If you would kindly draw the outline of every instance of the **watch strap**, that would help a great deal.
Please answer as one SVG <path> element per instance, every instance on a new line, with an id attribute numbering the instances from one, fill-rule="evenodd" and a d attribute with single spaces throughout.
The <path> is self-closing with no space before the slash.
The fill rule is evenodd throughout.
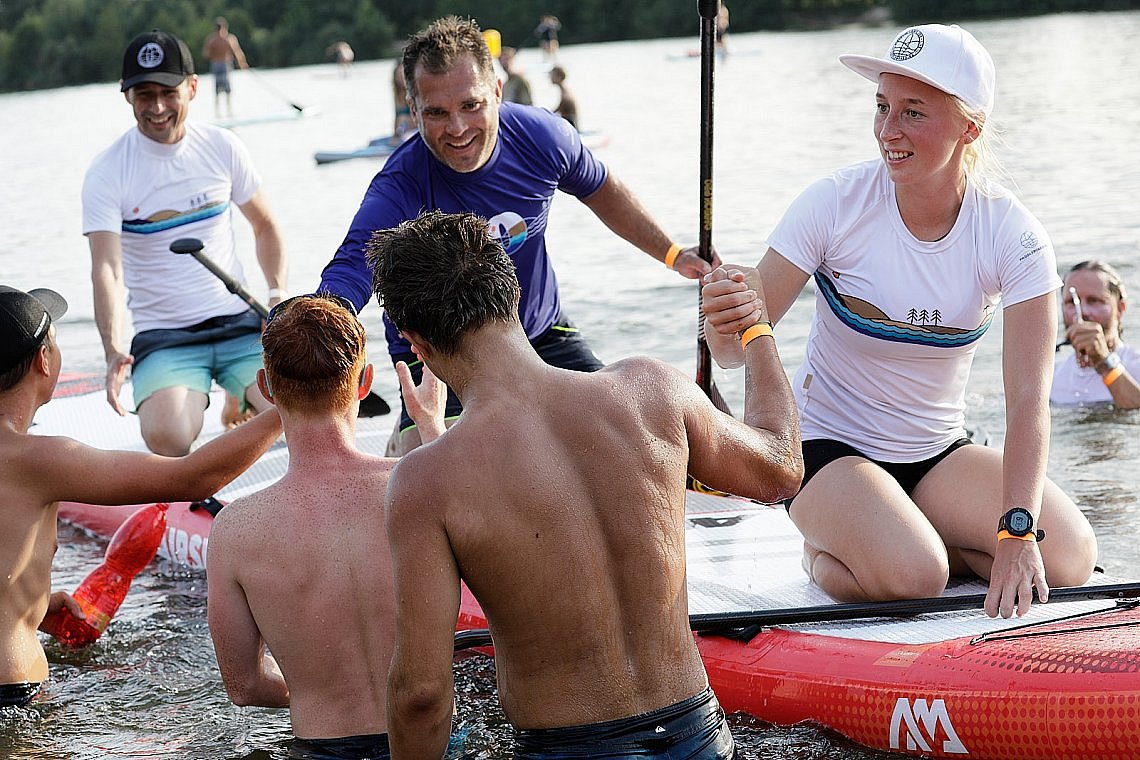
<path id="1" fill-rule="evenodd" d="M 1031 531 L 1025 535 L 1019 536 L 1011 533 L 1007 530 L 1003 529 L 997 533 L 997 540 L 1014 539 L 1025 541 L 1032 541 L 1037 542 L 1042 541 L 1045 537 L 1045 530 Z"/>

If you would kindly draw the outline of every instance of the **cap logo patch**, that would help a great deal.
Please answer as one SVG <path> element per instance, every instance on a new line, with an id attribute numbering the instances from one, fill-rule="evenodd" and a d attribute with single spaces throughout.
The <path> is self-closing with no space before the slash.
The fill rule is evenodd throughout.
<path id="1" fill-rule="evenodd" d="M 147 69 L 152 69 L 161 65 L 164 60 L 164 52 L 161 46 L 155 42 L 148 42 L 140 48 L 137 57 L 137 61 L 140 66 Z"/>
<path id="2" fill-rule="evenodd" d="M 890 54 L 891 59 L 898 61 L 905 61 L 913 58 L 921 52 L 924 42 L 924 36 L 921 30 L 912 28 L 900 33 L 891 47 Z"/>

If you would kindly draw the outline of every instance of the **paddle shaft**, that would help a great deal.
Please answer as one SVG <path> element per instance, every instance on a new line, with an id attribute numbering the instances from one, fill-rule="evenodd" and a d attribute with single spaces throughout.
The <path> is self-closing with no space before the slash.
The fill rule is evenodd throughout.
<path id="1" fill-rule="evenodd" d="M 879 602 L 841 603 L 803 607 L 781 608 L 719 613 L 699 613 L 691 615 L 689 619 L 691 629 L 695 632 L 713 632 L 749 626 L 763 627 L 801 623 L 830 622 L 885 617 L 909 617 L 923 614 L 967 610 L 981 610 L 985 600 L 985 594 L 974 594 Z M 1072 587 L 1059 587 L 1050 590 L 1050 601 L 1071 601 L 1136 598 L 1140 596 L 1140 582 Z M 486 628 L 458 631 L 455 636 L 455 650 L 494 645 L 489 632 Z"/>
<path id="2" fill-rule="evenodd" d="M 255 77 L 264 87 L 272 92 L 288 104 L 299 113 L 303 113 L 304 107 L 294 102 L 283 93 L 271 84 L 253 68 L 249 68 L 246 70 L 255 76 Z"/>
<path id="3" fill-rule="evenodd" d="M 263 305 L 227 272 L 220 268 L 215 262 L 202 252 L 203 244 L 197 238 L 181 238 L 170 244 L 170 251 L 180 254 L 188 253 L 213 274 L 224 284 L 228 291 L 236 295 L 245 302 L 264 319 L 268 316 L 268 309 Z"/>
<path id="4" fill-rule="evenodd" d="M 227 272 L 221 268 L 207 255 L 202 252 L 203 244 L 198 238 L 180 238 L 171 243 L 170 250 L 177 254 L 190 254 L 225 285 L 228 291 L 236 295 L 249 305 L 263 319 L 267 319 L 269 313 L 267 308 L 263 305 Z M 361 402 L 359 416 L 364 417 L 380 416 L 388 414 L 391 410 L 390 405 L 373 389 Z"/>
<path id="5" fill-rule="evenodd" d="M 719 0 L 698 0 L 698 10 L 700 15 L 701 59 L 700 173 L 700 221 L 698 243 L 698 254 L 707 262 L 712 262 L 713 148 L 713 94 L 715 51 L 715 22 L 719 8 Z M 703 313 L 701 309 L 701 292 L 698 286 L 698 350 L 696 372 L 696 382 L 718 409 L 730 415 L 731 411 L 712 378 L 712 357 L 705 338 Z"/>

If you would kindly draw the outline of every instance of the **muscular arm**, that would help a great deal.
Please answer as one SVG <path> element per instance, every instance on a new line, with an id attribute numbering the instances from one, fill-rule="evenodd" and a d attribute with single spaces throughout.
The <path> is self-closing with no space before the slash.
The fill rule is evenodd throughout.
<path id="1" fill-rule="evenodd" d="M 434 480 L 423 463 L 425 450 L 420 449 L 406 456 L 396 467 L 389 483 L 386 502 L 386 522 L 393 560 L 396 600 L 396 643 L 388 683 L 388 729 L 393 758 L 441 758 L 447 748 L 454 702 L 454 687 L 452 671 L 454 631 L 460 600 L 459 575 L 446 533 L 438 522 L 425 515 L 433 500 L 416 486 Z"/>
<path id="2" fill-rule="evenodd" d="M 159 500 L 202 499 L 212 495 L 247 469 L 276 439 L 282 430 L 277 410 L 270 410 L 207 443 L 185 457 L 171 458 L 149 453 L 99 449 L 87 446 L 68 438 L 30 435 L 17 456 L 27 460 L 19 471 L 28 473 L 27 488 L 41 495 L 45 503 L 62 500 L 96 504 L 130 504 Z"/>
<path id="3" fill-rule="evenodd" d="M 702 307 L 706 321 L 705 337 L 713 356 L 720 366 L 727 368 L 739 367 L 745 362 L 738 334 L 758 321 L 770 321 L 775 325 L 784 316 L 806 284 L 809 276 L 770 247 L 755 270 L 733 265 L 725 265 L 712 274 L 702 289 Z M 743 277 L 733 275 L 734 271 L 742 273 Z"/>
<path id="4" fill-rule="evenodd" d="M 672 243 L 670 238 L 628 188 L 611 171 L 600 188 L 582 201 L 610 229 L 624 239 L 659 261 L 663 261 Z M 714 250 L 712 267 L 700 257 L 695 246 L 683 249 L 674 262 L 673 268 L 684 276 L 694 280 L 721 263 Z"/>
<path id="5" fill-rule="evenodd" d="M 120 416 L 126 413 L 118 397 L 128 369 L 134 361 L 122 336 L 125 308 L 125 296 L 123 280 L 121 238 L 118 233 L 100 231 L 88 233 L 88 239 L 92 262 L 91 277 L 93 286 L 95 321 L 103 346 L 107 367 L 105 384 L 107 401 Z"/>
<path id="6" fill-rule="evenodd" d="M 278 289 L 283 291 L 287 289 L 287 260 L 279 229 L 260 190 L 249 200 L 238 207 L 254 229 L 256 255 L 269 289 Z M 275 305 L 276 299 L 270 299 L 270 306 Z"/>
<path id="7" fill-rule="evenodd" d="M 1040 512 L 1048 454 L 1050 427 L 1048 400 L 1053 348 L 1055 344 L 1057 315 L 1054 294 L 1050 293 L 1010 306 L 1003 311 L 1003 373 L 1006 404 L 1006 436 L 1003 458 L 1003 503 L 995 506 L 993 525 L 995 532 L 999 516 L 1014 506 L 1025 507 L 1037 518 Z M 1018 615 L 1027 612 L 1032 600 L 1032 589 L 1035 585 L 1041 600 L 1048 600 L 1048 591 L 1042 559 L 1036 542 L 1008 539 L 997 542 L 985 607 L 991 616 L 1000 611 L 1007 617 L 1016 603 Z"/>
<path id="8" fill-rule="evenodd" d="M 742 423 L 720 412 L 697 390 L 698 401 L 691 404 L 685 416 L 689 442 L 689 472 L 704 484 L 733 493 L 769 503 L 793 496 L 799 488 L 804 473 L 797 412 L 791 388 L 779 357 L 775 338 L 771 336 L 753 338 L 742 352 L 746 372 L 745 385 L 745 405 Z M 692 394 L 697 387 L 690 382 L 686 392 Z"/>
<path id="9" fill-rule="evenodd" d="M 223 683 L 231 701 L 237 706 L 288 707 L 290 703 L 288 687 L 276 662 L 267 650 L 233 566 L 234 557 L 241 557 L 242 546 L 231 546 L 231 537 L 226 528 L 225 516 L 229 513 L 223 512 L 218 518 L 211 532 L 211 549 L 207 558 L 208 602 L 208 624 Z"/>

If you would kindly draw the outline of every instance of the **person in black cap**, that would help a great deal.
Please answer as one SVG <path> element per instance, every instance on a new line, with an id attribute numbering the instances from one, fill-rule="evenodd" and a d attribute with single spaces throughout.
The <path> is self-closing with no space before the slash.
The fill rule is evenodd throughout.
<path id="1" fill-rule="evenodd" d="M 92 161 L 83 186 L 83 231 L 90 243 L 96 321 L 107 361 L 107 399 L 118 414 L 126 413 L 118 397 L 129 370 L 143 437 L 153 452 L 173 456 L 185 454 L 200 432 L 212 382 L 216 381 L 234 397 L 259 410 L 268 405 L 257 391 L 255 377 L 261 365 L 260 318 L 192 257 L 171 254 L 170 244 L 181 237 L 199 238 L 210 259 L 244 285 L 245 279 L 235 246 L 234 205 L 253 226 L 257 259 L 267 282 L 270 307 L 283 299 L 287 267 L 282 241 L 246 147 L 232 132 L 188 119 L 189 107 L 199 88 L 192 57 L 185 43 L 173 35 L 157 30 L 137 36 L 129 45 L 123 59 L 121 88 L 138 124 Z M 123 334 L 124 288 L 136 335 L 128 347 Z"/>
<path id="2" fill-rule="evenodd" d="M 281 429 L 279 414 L 271 410 L 180 459 L 139 452 L 98 450 L 65 437 L 28 435 L 36 411 L 52 398 L 63 359 L 55 340 L 54 322 L 65 314 L 68 305 L 58 293 L 43 288 L 25 292 L 0 284 L 0 481 L 5 496 L 0 502 L 0 576 L 8 580 L 0 586 L 0 707 L 27 705 L 48 675 L 48 663 L 35 629 L 47 613 L 65 607 L 81 619 L 84 615 L 66 592 L 51 593 L 51 566 L 56 547 L 57 502 L 63 500 L 95 504 L 131 504 L 162 500 L 206 498 L 247 469 L 276 439 Z"/>

